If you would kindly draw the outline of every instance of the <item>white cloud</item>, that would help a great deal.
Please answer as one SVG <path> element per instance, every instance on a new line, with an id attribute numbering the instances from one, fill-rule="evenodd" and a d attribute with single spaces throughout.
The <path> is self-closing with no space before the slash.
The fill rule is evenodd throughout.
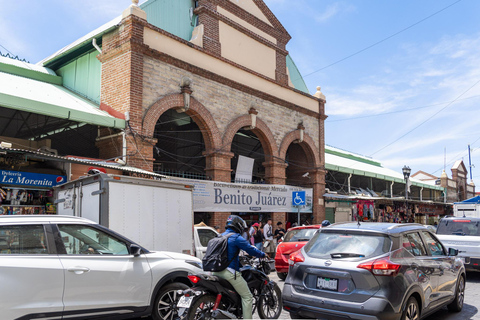
<path id="1" fill-rule="evenodd" d="M 354 11 L 355 7 L 349 4 L 347 4 L 343 2 L 335 2 L 324 9 L 320 15 L 315 15 L 315 20 L 320 23 L 323 23 L 327 21 L 333 17 L 341 13 L 345 12 L 349 12 Z"/>

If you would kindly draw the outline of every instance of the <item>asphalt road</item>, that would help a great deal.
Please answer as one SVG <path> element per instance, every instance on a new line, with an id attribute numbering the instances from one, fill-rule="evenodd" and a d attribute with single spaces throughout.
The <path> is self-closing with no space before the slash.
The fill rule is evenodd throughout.
<path id="1" fill-rule="evenodd" d="M 480 306 L 480 272 L 476 273 L 468 273 L 467 277 L 464 306 L 462 311 L 458 313 L 450 313 L 446 307 L 426 318 L 423 320 L 465 320 L 476 319 L 480 320 L 480 314 L 479 310 Z M 276 281 L 282 290 L 284 282 L 277 277 L 275 273 L 270 274 L 271 280 Z M 290 319 L 289 314 L 283 310 L 279 319 Z M 253 318 L 256 319 L 260 319 L 256 313 Z"/>

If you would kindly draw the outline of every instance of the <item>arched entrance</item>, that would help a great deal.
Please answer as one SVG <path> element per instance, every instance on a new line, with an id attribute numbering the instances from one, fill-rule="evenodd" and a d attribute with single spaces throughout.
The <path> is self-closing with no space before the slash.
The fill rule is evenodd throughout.
<path id="1" fill-rule="evenodd" d="M 202 132 L 199 127 L 191 117 L 185 113 L 180 113 L 173 109 L 169 109 L 162 114 L 155 125 L 154 136 L 157 140 L 154 150 L 154 172 L 174 176 L 196 179 L 206 179 L 205 168 L 206 161 L 203 155 L 205 148 L 205 144 Z"/>

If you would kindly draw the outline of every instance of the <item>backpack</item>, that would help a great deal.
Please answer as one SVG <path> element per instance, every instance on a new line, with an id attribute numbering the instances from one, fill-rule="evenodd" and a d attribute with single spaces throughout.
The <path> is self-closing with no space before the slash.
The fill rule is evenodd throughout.
<path id="1" fill-rule="evenodd" d="M 235 255 L 232 259 L 228 260 L 228 238 L 236 233 L 231 233 L 227 235 L 221 235 L 221 234 L 216 237 L 211 239 L 208 243 L 206 252 L 202 260 L 203 268 L 204 271 L 222 271 L 226 269 L 231 262 L 235 257 Z"/>

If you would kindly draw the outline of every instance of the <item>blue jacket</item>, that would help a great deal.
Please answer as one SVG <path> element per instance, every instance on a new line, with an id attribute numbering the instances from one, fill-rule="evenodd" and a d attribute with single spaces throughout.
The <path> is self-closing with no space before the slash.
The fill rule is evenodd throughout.
<path id="1" fill-rule="evenodd" d="M 233 235 L 228 238 L 228 248 L 227 246 L 228 254 L 228 259 L 232 260 L 228 267 L 233 269 L 237 271 L 240 269 L 240 264 L 238 256 L 240 249 L 246 251 L 249 255 L 258 257 L 262 258 L 267 255 L 253 246 L 245 239 L 242 236 L 232 229 L 228 228 L 222 235 L 227 235 L 231 233 L 235 233 L 237 235 Z"/>

